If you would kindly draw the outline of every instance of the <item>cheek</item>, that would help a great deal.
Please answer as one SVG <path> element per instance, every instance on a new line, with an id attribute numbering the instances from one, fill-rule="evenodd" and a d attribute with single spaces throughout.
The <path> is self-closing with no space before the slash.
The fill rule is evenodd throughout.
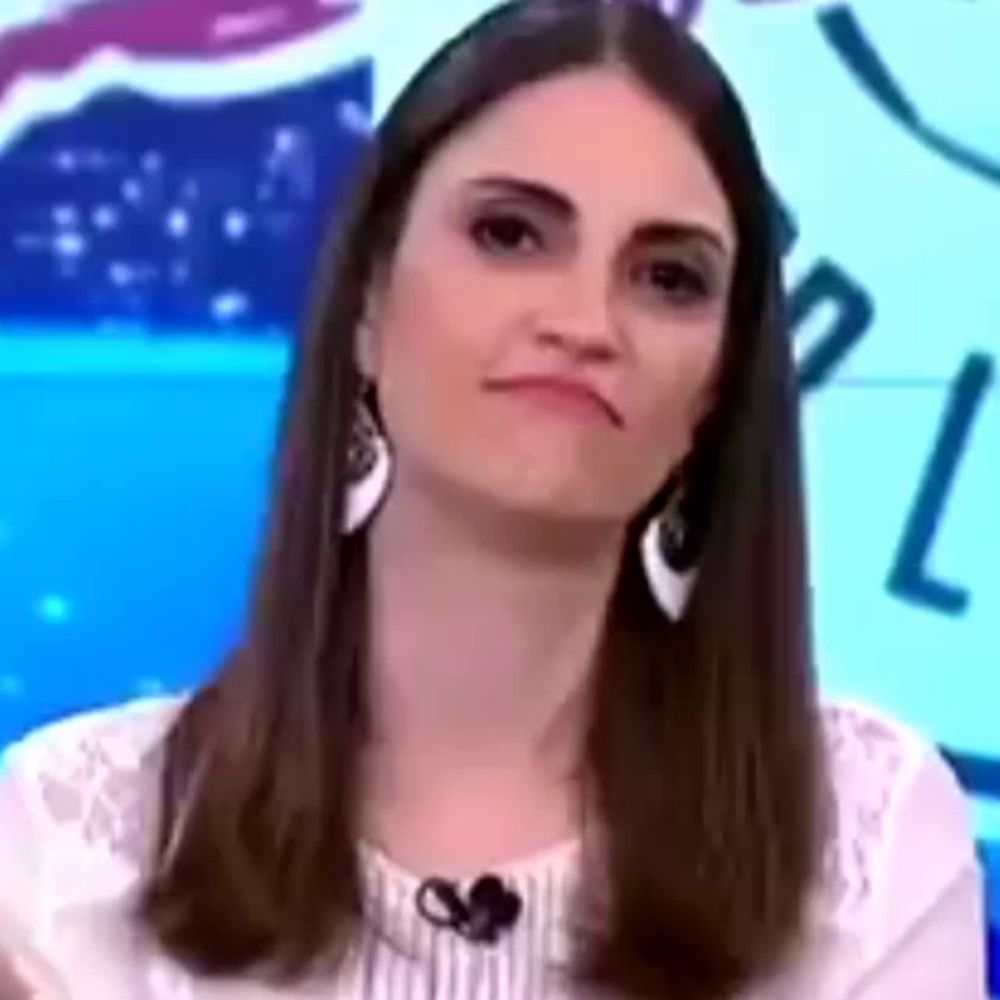
<path id="1" fill-rule="evenodd" d="M 481 306 L 473 287 L 437 256 L 435 267 L 401 264 L 396 271 L 380 325 L 378 378 L 381 407 L 388 431 L 401 444 L 428 445 L 428 436 L 438 434 L 440 428 L 460 426 L 461 415 L 484 370 L 488 346 L 477 332 L 484 328 Z"/>
<path id="2" fill-rule="evenodd" d="M 677 336 L 670 335 L 669 348 L 663 347 L 651 353 L 647 370 L 654 374 L 650 381 L 648 403 L 641 418 L 642 432 L 652 448 L 658 446 L 674 465 L 690 448 L 694 429 L 711 407 L 716 374 L 720 363 L 723 336 L 720 323 L 705 323 L 680 331 Z"/>

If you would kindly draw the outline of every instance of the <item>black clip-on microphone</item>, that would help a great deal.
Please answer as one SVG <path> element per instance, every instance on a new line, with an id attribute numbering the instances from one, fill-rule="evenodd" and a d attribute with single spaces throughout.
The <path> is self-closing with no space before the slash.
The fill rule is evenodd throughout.
<path id="1" fill-rule="evenodd" d="M 428 878 L 421 883 L 416 894 L 417 911 L 428 921 L 436 926 L 452 929 L 471 942 L 492 944 L 496 942 L 501 931 L 506 931 L 515 925 L 522 910 L 522 901 L 517 892 L 506 887 L 497 875 L 488 873 L 479 877 L 470 887 L 467 899 L 463 900 L 457 883 L 440 877 Z M 427 900 L 430 896 L 438 903 L 438 909 L 433 908 Z"/>

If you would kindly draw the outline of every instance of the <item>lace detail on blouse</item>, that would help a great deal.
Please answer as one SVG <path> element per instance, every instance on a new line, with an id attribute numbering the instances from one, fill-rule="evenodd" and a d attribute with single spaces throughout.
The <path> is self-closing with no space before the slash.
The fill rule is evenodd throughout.
<path id="1" fill-rule="evenodd" d="M 142 795 L 134 766 L 116 762 L 96 733 L 93 737 L 79 740 L 79 761 L 69 762 L 59 771 L 43 771 L 38 774 L 38 790 L 48 815 L 56 824 L 76 826 L 82 839 L 93 847 L 103 846 L 127 863 L 138 864 L 141 859 L 142 836 L 146 825 L 144 805 L 151 797 Z"/>
<path id="2" fill-rule="evenodd" d="M 838 702 L 824 707 L 822 720 L 833 799 L 832 826 L 824 853 L 821 881 L 822 909 L 831 923 L 854 930 L 871 912 L 885 881 L 886 868 L 895 835 L 899 809 L 929 747 L 912 731 L 864 706 Z"/>
<path id="3" fill-rule="evenodd" d="M 120 708 L 82 714 L 40 729 L 9 750 L 7 756 L 43 842 L 41 877 L 46 891 L 58 905 L 70 905 L 117 894 L 137 881 L 151 846 L 157 814 L 158 766 L 160 743 L 181 703 L 176 699 L 144 699 Z"/>
<path id="4" fill-rule="evenodd" d="M 158 773 L 156 765 L 160 743 L 182 702 L 179 698 L 157 698 L 78 716 L 38 731 L 10 750 L 19 785 L 35 810 L 38 833 L 45 843 L 45 888 L 62 904 L 118 894 L 138 881 L 152 841 L 157 810 Z M 822 722 L 831 778 L 832 828 L 825 849 L 821 883 L 814 897 L 817 920 L 855 930 L 869 918 L 883 882 L 888 850 L 894 839 L 896 816 L 909 784 L 928 747 L 916 734 L 864 706 L 838 703 L 823 709 Z M 383 873 L 391 879 L 397 875 L 385 861 Z"/>

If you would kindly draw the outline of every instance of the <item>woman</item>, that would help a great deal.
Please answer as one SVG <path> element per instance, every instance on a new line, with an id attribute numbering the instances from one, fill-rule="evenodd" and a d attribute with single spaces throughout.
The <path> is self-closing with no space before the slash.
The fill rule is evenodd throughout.
<path id="1" fill-rule="evenodd" d="M 737 99 L 704 52 L 649 4 L 536 0 L 499 7 L 451 43 L 418 74 L 380 126 L 350 212 L 324 270 L 287 396 L 270 526 L 245 639 L 212 683 L 186 699 L 140 702 L 66 721 L 30 736 L 12 751 L 3 794 L 2 912 L 73 997 L 555 998 L 572 996 L 975 1000 L 983 995 L 981 893 L 967 810 L 955 781 L 931 747 L 896 723 L 858 706 L 817 706 L 812 679 L 795 384 L 781 317 L 776 241 L 767 186 Z"/>

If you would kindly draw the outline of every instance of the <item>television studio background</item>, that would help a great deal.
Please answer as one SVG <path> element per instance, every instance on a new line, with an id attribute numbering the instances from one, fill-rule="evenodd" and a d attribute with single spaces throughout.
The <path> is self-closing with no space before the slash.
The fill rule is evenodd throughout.
<path id="1" fill-rule="evenodd" d="M 311 0 L 5 0 L 0 8 L 0 589 L 0 746 L 41 722 L 134 696 L 179 690 L 201 681 L 240 628 L 283 380 L 323 216 L 332 210 L 368 130 L 418 63 L 449 34 L 492 5 L 488 0 L 411 1 Z M 950 757 L 974 804 L 990 885 L 994 949 L 1000 947 L 1000 627 L 1000 484 L 997 361 L 1000 350 L 1000 297 L 994 237 L 1000 228 L 999 6 L 978 0 L 673 0 L 728 70 L 748 106 L 785 220 L 792 331 L 804 395 L 819 668 L 829 694 L 872 701 L 928 733 Z"/>

